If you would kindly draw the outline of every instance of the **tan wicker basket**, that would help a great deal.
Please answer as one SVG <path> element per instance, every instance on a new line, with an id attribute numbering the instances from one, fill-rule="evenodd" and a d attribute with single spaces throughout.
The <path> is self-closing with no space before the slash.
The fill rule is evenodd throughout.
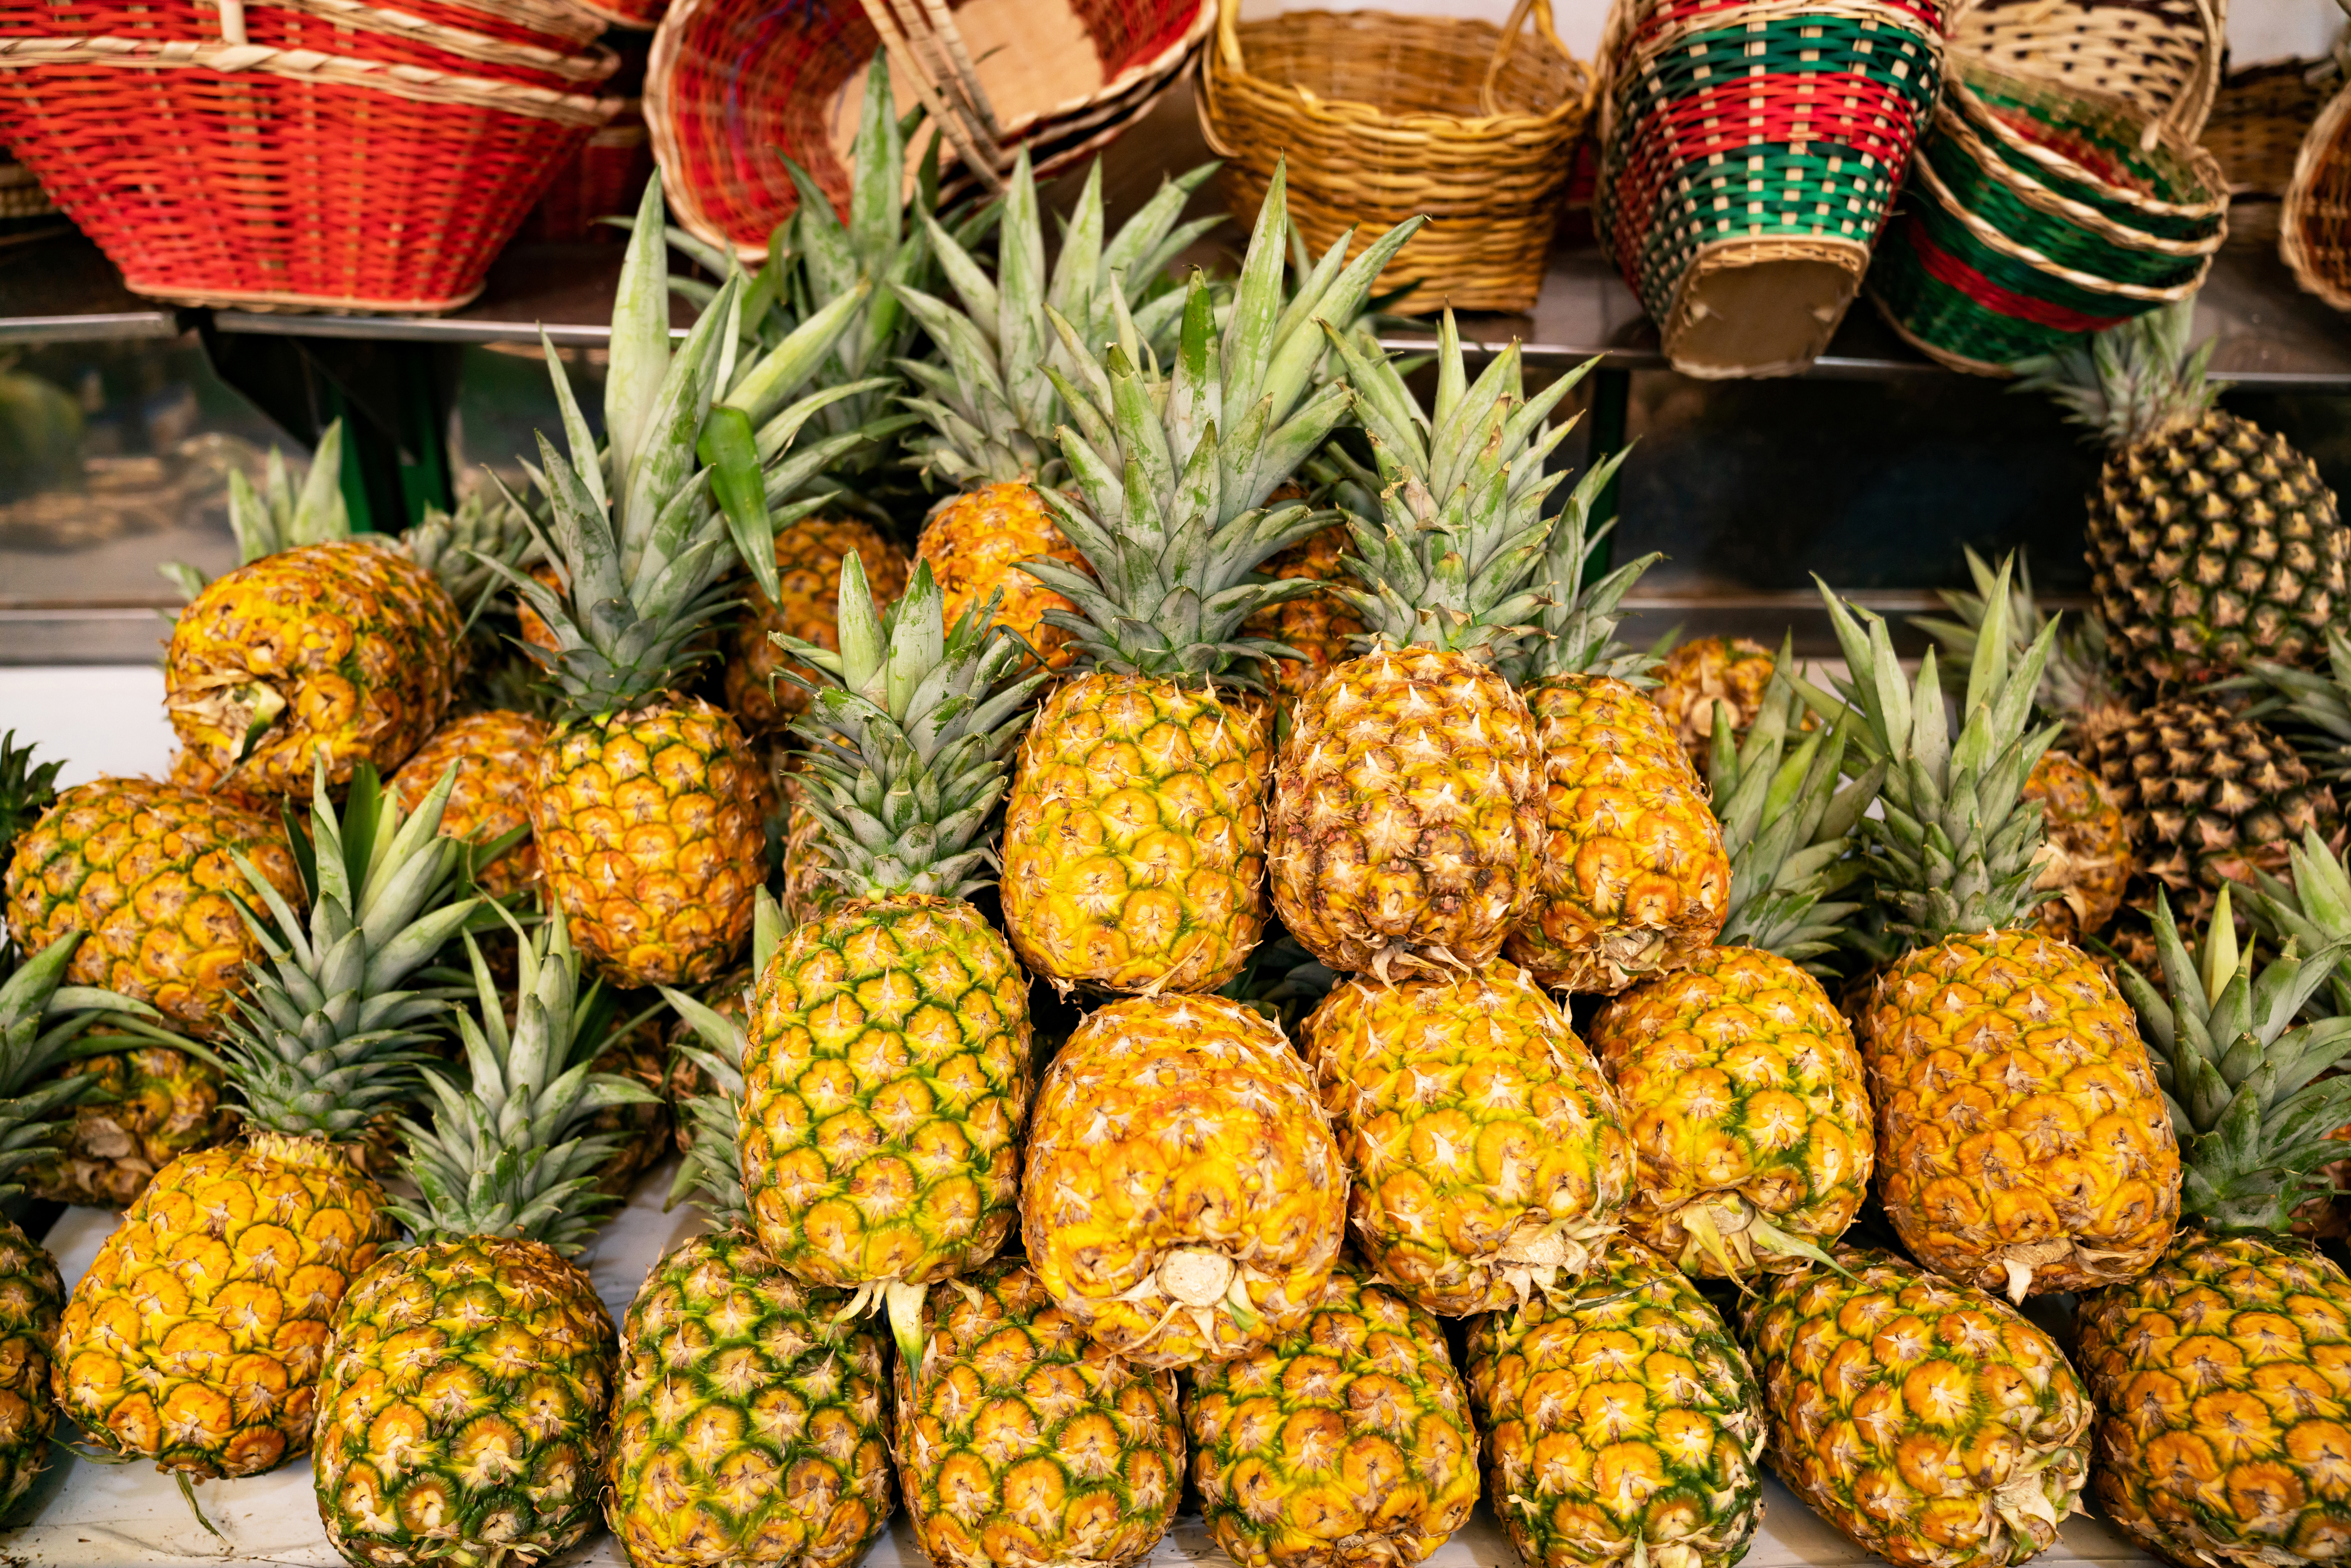
<path id="1" fill-rule="evenodd" d="M 2192 142 L 2199 138 L 2215 100 L 2225 42 L 2227 0 L 1980 0 L 1953 17 L 1949 42 L 2001 68 L 2125 98 L 2157 118 L 2147 132 L 2153 139 L 2167 125 Z"/>
<path id="2" fill-rule="evenodd" d="M 2351 310 L 2351 84 L 2345 85 L 2325 107 L 2300 146 L 2280 217 L 2280 253 L 2304 288 L 2339 310 Z"/>
<path id="3" fill-rule="evenodd" d="M 1504 29 L 1481 21 L 1380 13 L 1302 11 L 1242 24 L 1238 0 L 1220 0 L 1215 40 L 1203 61 L 1196 109 L 1209 145 L 1227 161 L 1225 192 L 1238 222 L 1252 222 L 1277 160 L 1286 158 L 1290 212 L 1311 251 L 1324 250 L 1352 225 L 1358 252 L 1392 225 L 1419 214 L 1432 220 L 1385 270 L 1383 287 L 1414 287 L 1392 308 L 1413 314 L 1451 308 L 1512 312 L 1528 310 L 1538 294 L 1576 141 L 1591 111 L 1593 78 L 1555 34 L 1548 0 L 1520 0 Z M 1532 47 L 1521 40 L 1531 20 Z"/>
<path id="4" fill-rule="evenodd" d="M 2282 204 L 2303 141 L 2336 86 L 2332 67 L 2325 61 L 2294 58 L 2231 71 L 2221 84 L 2201 141 L 2222 167 L 2231 198 L 2227 244 L 2237 249 L 2273 249 L 2280 243 Z"/>

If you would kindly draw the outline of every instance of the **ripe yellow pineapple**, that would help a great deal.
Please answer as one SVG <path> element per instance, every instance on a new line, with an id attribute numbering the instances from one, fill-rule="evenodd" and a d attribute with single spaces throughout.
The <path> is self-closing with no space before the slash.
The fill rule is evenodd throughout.
<path id="1" fill-rule="evenodd" d="M 2023 780 L 2057 733 L 2054 725 L 2026 733 L 2035 687 L 2057 631 L 2052 622 L 2011 664 L 2006 570 L 1992 592 L 1964 699 L 1964 724 L 1951 741 L 1931 649 L 1914 685 L 1903 677 L 1884 622 L 1823 591 L 1851 676 L 1840 688 L 1859 716 L 1855 740 L 1871 761 L 1886 761 L 1884 817 L 1864 820 L 1878 896 L 1916 945 L 1884 968 L 1856 1021 L 1876 1105 L 1879 1197 L 1907 1250 L 1959 1282 L 2011 1292 L 2085 1289 L 2143 1272 L 2168 1243 L 2179 1208 L 2180 1157 L 2173 1124 L 2135 1019 L 2106 972 L 2078 948 L 2022 928 L 2042 841 L 2037 809 L 2020 800 Z"/>
<path id="2" fill-rule="evenodd" d="M 757 589 L 732 632 L 723 674 L 726 705 L 747 729 L 758 735 L 782 728 L 808 705 L 808 691 L 778 674 L 786 669 L 813 679 L 807 668 L 788 659 L 770 636 L 778 632 L 838 651 L 836 596 L 841 560 L 849 554 L 858 555 L 877 601 L 886 604 L 904 591 L 909 570 L 904 552 L 869 524 L 852 519 L 815 516 L 778 529 L 774 549 L 781 599 L 770 600 Z"/>
<path id="3" fill-rule="evenodd" d="M 1353 548 L 1345 524 L 1333 522 L 1270 558 L 1260 570 L 1276 578 L 1304 579 L 1332 585 L 1257 612 L 1242 625 L 1243 635 L 1279 643 L 1300 655 L 1274 657 L 1265 673 L 1270 695 L 1279 706 L 1290 706 L 1330 668 L 1349 659 L 1356 639 L 1368 630 L 1362 618 L 1335 588 L 1364 588 L 1346 570 L 1343 558 Z M 1294 484 L 1275 493 L 1275 499 L 1305 499 Z"/>
<path id="4" fill-rule="evenodd" d="M 1882 1252 L 1838 1247 L 1834 1269 L 1815 1262 L 1794 1273 L 1769 1276 L 1746 1308 L 1744 1327 L 1767 1397 L 1773 1467 L 1792 1490 L 1850 1541 L 1903 1568 L 1998 1568 L 2022 1563 L 2053 1544 L 2087 1478 L 2092 1407 L 2079 1378 L 2050 1336 L 2007 1304 Z"/>
<path id="5" fill-rule="evenodd" d="M 387 782 L 404 810 L 413 811 L 453 763 L 458 767 L 457 779 L 444 813 L 443 832 L 478 844 L 489 844 L 520 830 L 522 837 L 477 871 L 484 890 L 498 897 L 535 885 L 538 879 L 538 857 L 529 835 L 529 800 L 537 768 L 537 751 L 549 733 L 548 722 L 527 714 L 489 709 L 466 715 L 444 725 Z"/>
<path id="6" fill-rule="evenodd" d="M 1124 1568 L 1144 1557 L 1166 1531 L 1181 1498 L 1185 1444 L 1175 1375 L 1131 1364 L 1086 1337 L 1076 1316 L 1054 1302 L 1028 1267 L 1008 1260 L 928 1298 L 919 1354 L 896 1364 L 894 1434 L 901 1484 L 917 1543 L 937 1568 Z"/>
<path id="7" fill-rule="evenodd" d="M 1278 1027 L 1244 1005 L 1217 996 L 1129 998 L 1094 1010 L 1068 1040 L 1045 1073 L 1032 1118 L 1021 1197 L 1024 1246 L 1030 1264 L 1050 1297 L 1102 1346 L 1143 1366 L 1166 1369 L 1239 1354 L 1304 1327 L 1338 1257 L 1346 1222 L 1346 1171 L 1306 1071 Z"/>
<path id="8" fill-rule="evenodd" d="M 2066 753 L 2052 749 L 2034 765 L 2023 786 L 2023 799 L 2042 806 L 2046 841 L 2035 889 L 2057 894 L 2029 912 L 2032 928 L 2069 943 L 2101 932 L 2120 909 L 2133 863 L 2133 841 L 2124 816 L 2095 774 Z"/>
<path id="9" fill-rule="evenodd" d="M 171 1045 L 99 1026 L 84 1036 L 90 1043 L 105 1038 L 120 1048 L 78 1058 L 61 1069 L 64 1076 L 89 1076 L 97 1081 L 91 1098 L 72 1106 L 54 1153 L 35 1162 L 23 1176 L 28 1191 L 48 1201 L 121 1209 L 132 1204 L 156 1172 L 183 1154 L 212 1146 L 231 1135 L 236 1119 L 234 1108 L 224 1102 L 224 1076 L 214 1065 Z"/>
<path id="10" fill-rule="evenodd" d="M 1373 1561 L 1405 1568 L 1425 1560 L 1466 1521 L 1479 1495 L 1477 1446 L 1465 1390 L 1437 1318 L 1353 1268 L 1343 1266 L 1330 1275 L 1307 1327 L 1246 1354 L 1197 1366 L 1185 1382 L 1184 1416 L 1194 1448 L 1193 1471 L 1211 1538 L 1241 1568 L 1326 1568 Z"/>
<path id="11" fill-rule="evenodd" d="M 303 1451 L 312 1438 L 315 1395 L 331 1315 L 350 1285 L 398 1235 L 388 1195 L 352 1161 L 353 1147 L 380 1112 L 409 1093 L 424 1026 L 447 1009 L 439 994 L 403 984 L 476 910 L 475 901 L 456 902 L 464 847 L 436 834 L 450 780 L 405 821 L 365 766 L 353 771 L 347 811 L 337 816 L 321 758 L 315 775 L 308 922 L 258 875 L 247 894 L 271 922 L 277 956 L 252 974 L 249 1009 L 227 1023 L 222 1050 L 246 1106 L 241 1142 L 183 1155 L 156 1173 L 77 1285 L 58 1332 L 53 1385 L 60 1404 L 95 1442 L 124 1458 L 148 1458 L 163 1469 L 203 1477 L 256 1475 Z"/>
<path id="12" fill-rule="evenodd" d="M 1313 591 L 1313 580 L 1259 578 L 1266 559 L 1326 522 L 1298 503 L 1269 505 L 1273 491 L 1344 415 L 1344 390 L 1310 381 L 1324 352 L 1321 319 L 1350 321 L 1409 226 L 1399 226 L 1348 267 L 1316 270 L 1295 298 L 1281 280 L 1288 213 L 1278 177 L 1260 211 L 1226 328 L 1218 331 L 1213 293 L 1196 272 L 1187 287 L 1180 336 L 1166 371 L 1136 362 L 1134 345 L 1113 343 L 1100 360 L 1074 333 L 1063 346 L 1081 368 L 1061 443 L 1084 502 L 1046 497 L 1095 575 L 1039 559 L 1023 570 L 1074 601 L 1078 613 L 1054 612 L 1084 666 L 1048 697 L 1024 743 L 1006 808 L 1001 890 L 1006 925 L 1027 967 L 1061 987 L 1146 993 L 1213 990 L 1239 974 L 1264 925 L 1265 789 L 1274 759 L 1263 706 L 1233 699 L 1268 646 L 1239 638 L 1249 615 Z M 1224 427 L 1198 416 L 1203 407 L 1232 410 Z M 1228 477 L 1206 486 L 1194 476 L 1208 462 Z"/>
<path id="13" fill-rule="evenodd" d="M 98 779 L 68 789 L 16 842 L 5 876 L 9 934 L 26 950 L 37 952 L 70 930 L 90 933 L 76 954 L 69 977 L 74 984 L 105 986 L 153 1006 L 176 1026 L 201 1037 L 215 1037 L 229 1024 L 248 968 L 266 956 L 237 907 L 251 893 L 235 858 L 244 856 L 280 895 L 299 904 L 303 887 L 281 823 L 200 793 L 141 779 Z"/>
<path id="14" fill-rule="evenodd" d="M 1734 738 L 1743 736 L 1757 714 L 1775 666 L 1771 650 L 1752 639 L 1708 636 L 1676 645 L 1656 673 L 1658 684 L 1648 695 L 1668 720 L 1692 763 L 1703 770 L 1711 744 L 1718 712 L 1729 725 Z"/>
<path id="15" fill-rule="evenodd" d="M 1840 923 L 1859 905 L 1825 901 L 1859 871 L 1850 836 L 1884 778 L 1882 762 L 1841 790 L 1847 736 L 1800 733 L 1792 647 L 1784 643 L 1771 680 L 1752 706 L 1745 740 L 1732 747 L 1728 715 L 1718 716 L 1710 779 L 1732 870 L 1729 918 L 1718 941 L 1680 969 L 1647 978 L 1612 999 L 1593 1019 L 1592 1041 L 1617 1092 L 1639 1161 L 1636 1195 L 1625 1217 L 1627 1230 L 1694 1276 L 1742 1278 L 1757 1268 L 1787 1270 L 1834 1242 L 1858 1214 L 1872 1175 L 1874 1126 L 1864 1066 L 1848 1025 L 1807 963 L 1834 947 Z"/>
<path id="16" fill-rule="evenodd" d="M 1286 928 L 1327 967 L 1391 978 L 1482 969 L 1532 898 L 1543 833 L 1542 758 L 1538 729 L 1525 702 L 1493 665 L 1497 642 L 1532 616 L 1538 597 L 1529 587 L 1550 529 L 1541 509 L 1557 480 L 1543 474 L 1544 462 L 1569 426 L 1541 433 L 1539 423 L 1580 378 L 1571 373 L 1531 399 L 1523 396 L 1515 345 L 1470 385 L 1451 317 L 1440 327 L 1438 400 L 1426 416 L 1374 345 L 1334 333 L 1378 464 L 1374 474 L 1332 449 L 1353 486 L 1350 528 L 1371 589 L 1340 591 L 1375 638 L 1371 651 L 1333 668 L 1296 704 L 1274 780 L 1270 858 L 1274 902 Z"/>
<path id="17" fill-rule="evenodd" d="M 598 1042 L 582 1026 L 580 966 L 558 911 L 518 944 L 513 1025 L 479 949 L 468 936 L 480 1019 L 458 1013 L 467 1081 L 431 1070 L 432 1124 L 408 1128 L 400 1169 L 423 1197 L 392 1206 L 415 1244 L 389 1253 L 355 1281 L 333 1317 L 319 1384 L 313 1491 L 329 1542 L 360 1568 L 402 1568 L 420 1562 L 532 1563 L 569 1549 L 597 1523 L 618 1349 L 612 1323 L 586 1271 L 572 1261 L 611 1204 L 589 1190 L 614 1140 L 588 1127 L 597 1107 L 652 1098 L 632 1081 L 582 1071 Z"/>
<path id="18" fill-rule="evenodd" d="M 1349 1169 L 1351 1228 L 1367 1261 L 1389 1285 L 1420 1308 L 1454 1317 L 1524 1303 L 1537 1288 L 1547 1293 L 1584 1275 L 1614 1238 L 1633 1180 L 1633 1154 L 1614 1094 L 1566 1018 L 1521 969 L 1501 961 L 1479 975 L 1415 977 L 1392 987 L 1349 979 L 1336 987 L 1303 1026 L 1306 1054 Z"/>
<path id="19" fill-rule="evenodd" d="M 1708 1301 L 1663 1260 L 1634 1241 L 1621 1241 L 1586 1280 L 1539 1301 L 1480 1316 L 1470 1326 L 1466 1370 L 1485 1448 L 1492 1506 L 1525 1568 L 1729 1568 L 1744 1554 L 1763 1513 L 1759 1463 L 1767 1434 L 1757 1382 L 1739 1343 Z"/>
<path id="20" fill-rule="evenodd" d="M 948 629 L 926 564 L 886 616 L 874 603 L 855 555 L 841 562 L 839 651 L 795 641 L 789 651 L 833 678 L 795 726 L 812 748 L 801 783 L 843 901 L 794 930 L 759 971 L 746 1059 L 738 1143 L 750 1209 L 761 1243 L 780 1266 L 803 1281 L 859 1291 L 859 1308 L 881 1297 L 908 1354 L 923 1288 L 987 1262 L 1010 1233 L 1019 1190 L 1019 1145 L 1034 1082 L 1026 980 L 1004 939 L 966 899 L 986 854 L 982 838 L 1040 671 L 1015 677 L 1026 656 L 984 601 Z"/>

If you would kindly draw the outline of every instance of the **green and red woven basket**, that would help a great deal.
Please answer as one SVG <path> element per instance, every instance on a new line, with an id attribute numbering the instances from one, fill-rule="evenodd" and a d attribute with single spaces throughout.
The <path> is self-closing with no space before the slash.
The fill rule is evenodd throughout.
<path id="1" fill-rule="evenodd" d="M 1946 98 L 1867 283 L 1877 307 L 1897 333 L 1954 370 L 2007 375 L 2011 365 L 2195 292 L 2226 235 L 2226 181 L 2210 155 L 2129 99 L 2006 70 L 1982 58 L 1954 50 Z"/>

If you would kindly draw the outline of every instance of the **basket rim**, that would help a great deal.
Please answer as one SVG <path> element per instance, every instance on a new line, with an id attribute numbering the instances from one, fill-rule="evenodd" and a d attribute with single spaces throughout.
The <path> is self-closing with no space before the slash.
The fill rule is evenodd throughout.
<path id="1" fill-rule="evenodd" d="M 2210 236 L 2200 241 L 2173 240 L 2135 229 L 2083 203 L 2047 187 L 1999 157 L 1988 147 L 1970 123 L 1946 104 L 1938 106 L 1936 126 L 1971 156 L 1994 183 L 2009 189 L 2029 207 L 2081 226 L 2126 248 L 2187 257 L 2210 255 L 2220 248 L 2226 239 L 2226 204 L 2214 216 L 2219 220 Z"/>
<path id="2" fill-rule="evenodd" d="M 2338 311 L 2351 311 L 2351 288 L 2325 276 L 2302 235 L 2326 151 L 2337 145 L 2351 117 L 2351 79 L 2327 101 L 2301 143 L 2283 200 L 2279 226 L 2279 253 L 2302 287 Z"/>
<path id="3" fill-rule="evenodd" d="M 485 109 L 592 128 L 608 122 L 626 100 L 619 98 L 597 98 L 352 56 L 329 56 L 314 50 L 289 50 L 268 46 L 144 40 L 105 37 L 71 38 L 0 37 L 0 71 L 67 64 L 99 64 L 141 70 L 200 68 L 228 74 L 250 71 L 321 85 L 371 89 L 414 101 Z"/>
<path id="4" fill-rule="evenodd" d="M 1971 359 L 1936 346 L 1913 331 L 1899 319 L 1876 288 L 1865 287 L 1865 291 L 1886 324 L 1903 340 L 1945 368 L 1966 373 L 2002 380 L 2014 380 L 2017 373 L 2008 366 Z"/>
<path id="5" fill-rule="evenodd" d="M 367 31 L 402 38 L 486 61 L 539 69 L 589 85 L 607 79 L 620 68 L 620 57 L 607 46 L 591 40 L 567 49 L 504 40 L 392 7 L 372 5 L 364 0 L 245 0 L 246 10 L 277 9 L 329 19 L 344 19 Z M 220 0 L 194 0 L 195 10 L 219 17 Z"/>
<path id="6" fill-rule="evenodd" d="M 2109 295 L 2157 304 L 2171 303 L 2193 295 L 2200 288 L 2212 263 L 2212 255 L 2206 255 L 2191 280 L 2161 290 L 2144 285 L 2124 283 L 2077 271 L 2011 237 L 1959 203 L 1933 168 L 1930 159 L 1915 159 L 1912 172 L 1922 177 L 1927 190 L 1941 207 L 1960 221 L 1973 237 L 1991 250 L 2088 293 Z"/>
<path id="7" fill-rule="evenodd" d="M 2203 149 L 2159 117 L 2147 114 L 2138 104 L 2120 95 L 2070 85 L 2065 89 L 2075 97 L 2121 108 L 2147 121 L 2156 131 L 2155 141 L 2219 193 L 2208 202 L 2191 204 L 2165 202 L 2111 183 L 2064 155 L 2026 139 L 1985 109 L 1965 76 L 1969 69 L 1979 69 L 2007 80 L 2052 87 L 2054 79 L 2002 68 L 1970 51 L 1953 47 L 1946 74 L 1945 109 L 1957 98 L 1959 111 L 1994 138 L 2063 177 L 2114 192 L 2118 202 L 2147 211 L 2192 219 L 2218 211 L 2224 214 L 2228 201 L 2225 177 Z"/>

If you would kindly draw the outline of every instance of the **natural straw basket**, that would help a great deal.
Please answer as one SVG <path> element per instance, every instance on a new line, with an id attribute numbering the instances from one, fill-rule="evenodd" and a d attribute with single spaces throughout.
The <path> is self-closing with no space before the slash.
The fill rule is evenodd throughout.
<path id="1" fill-rule="evenodd" d="M 1953 17 L 1949 46 L 1996 66 L 2091 92 L 2123 97 L 2189 141 L 2197 140 L 2213 106 L 2225 44 L 2226 0 L 1981 0 Z"/>
<path id="2" fill-rule="evenodd" d="M 617 108 L 617 101 L 368 58 L 236 43 L 120 38 L 0 37 L 0 134 L 139 293 L 191 304 L 433 313 L 460 307 L 478 292 L 488 267 L 557 168 Z M 13 22 L 27 7 L 2 6 Z"/>
<path id="3" fill-rule="evenodd" d="M 674 220 L 708 244 L 733 247 L 748 260 L 763 256 L 772 229 L 794 211 L 799 195 L 784 160 L 795 160 L 839 204 L 846 203 L 849 175 L 843 158 L 865 69 L 883 40 L 857 0 L 800 0 L 785 6 L 754 5 L 744 0 L 677 0 L 654 37 L 644 95 L 644 110 Z M 994 127 L 969 120 L 968 83 L 956 82 L 957 110 L 945 123 L 948 177 L 992 187 L 1025 144 L 1040 175 L 1065 166 L 1114 136 L 1159 99 L 1211 22 L 1205 0 L 965 0 L 951 14 Z M 901 106 L 944 97 L 922 65 L 893 46 L 890 74 Z M 978 164 L 965 162 L 958 144 L 969 145 Z"/>
<path id="4" fill-rule="evenodd" d="M 2351 310 L 2351 81 L 2347 81 L 2324 108 L 2300 147 L 2280 214 L 2280 253 L 2303 287 L 2338 310 Z"/>
<path id="5" fill-rule="evenodd" d="M 1422 214 L 1432 220 L 1386 269 L 1382 287 L 1415 286 L 1391 308 L 1407 313 L 1456 309 L 1523 312 L 1537 298 L 1575 142 L 1589 115 L 1593 84 L 1555 33 L 1549 0 L 1519 0 L 1508 24 L 1368 12 L 1301 11 L 1242 24 L 1237 0 L 1220 0 L 1216 40 L 1203 57 L 1196 108 L 1209 147 L 1226 159 L 1225 194 L 1238 222 L 1252 222 L 1278 160 L 1286 158 L 1290 212 L 1311 251 L 1322 252 L 1352 226 L 1357 252 L 1394 224 Z M 1521 47 L 1523 27 L 1531 19 L 1534 40 Z"/>

